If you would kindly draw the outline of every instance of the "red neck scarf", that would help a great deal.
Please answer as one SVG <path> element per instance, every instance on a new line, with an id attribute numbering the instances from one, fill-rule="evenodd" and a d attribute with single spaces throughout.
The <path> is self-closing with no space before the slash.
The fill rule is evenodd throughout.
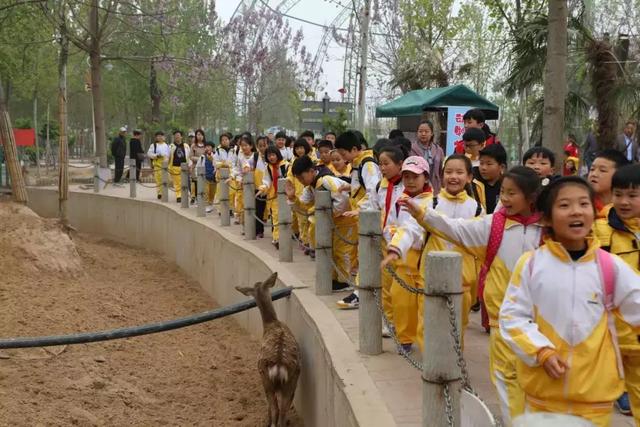
<path id="1" fill-rule="evenodd" d="M 272 173 L 272 177 L 273 185 L 276 193 L 277 195 L 278 187 L 278 173 L 279 165 L 273 164 L 271 164 Z"/>
<path id="2" fill-rule="evenodd" d="M 392 178 L 388 180 L 388 185 L 385 200 L 385 207 L 384 218 L 383 229 L 386 225 L 388 215 L 391 205 L 391 201 L 393 193 L 394 186 L 401 180 L 401 175 L 397 175 L 397 176 Z"/>

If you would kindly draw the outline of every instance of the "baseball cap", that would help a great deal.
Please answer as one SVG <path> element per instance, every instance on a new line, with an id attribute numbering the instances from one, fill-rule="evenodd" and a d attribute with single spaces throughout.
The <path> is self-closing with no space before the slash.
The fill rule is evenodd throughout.
<path id="1" fill-rule="evenodd" d="M 404 162 L 401 171 L 409 171 L 419 175 L 425 173 L 429 174 L 429 166 L 427 162 L 423 157 L 417 156 L 409 156 Z"/>
<path id="2" fill-rule="evenodd" d="M 127 127 L 126 126 L 122 126 L 119 130 L 121 132 L 125 132 L 127 131 Z"/>
<path id="3" fill-rule="evenodd" d="M 193 131 L 189 131 L 188 133 L 188 137 L 195 137 L 195 132 Z"/>

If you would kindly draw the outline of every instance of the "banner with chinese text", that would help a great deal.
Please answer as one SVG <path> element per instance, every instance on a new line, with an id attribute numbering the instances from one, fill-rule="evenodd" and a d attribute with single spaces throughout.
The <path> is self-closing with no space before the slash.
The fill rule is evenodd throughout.
<path id="1" fill-rule="evenodd" d="M 461 140 L 465 130 L 464 128 L 463 115 L 472 107 L 462 106 L 448 106 L 447 123 L 447 137 L 445 154 L 448 156 L 454 153 L 455 143 L 456 141 Z"/>

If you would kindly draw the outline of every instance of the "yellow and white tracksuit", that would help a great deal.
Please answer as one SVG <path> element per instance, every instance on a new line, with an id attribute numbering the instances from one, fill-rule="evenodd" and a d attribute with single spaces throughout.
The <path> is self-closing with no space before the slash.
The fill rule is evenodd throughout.
<path id="1" fill-rule="evenodd" d="M 371 199 L 375 197 L 376 187 L 382 177 L 378 166 L 373 160 L 362 164 L 365 158 L 373 158 L 373 150 L 362 150 L 352 163 L 351 178 L 351 187 L 352 209 L 365 209 L 371 207 Z M 362 188 L 359 178 L 358 171 L 360 169 L 365 188 Z"/>
<path id="2" fill-rule="evenodd" d="M 297 209 L 307 210 L 312 214 L 316 190 L 325 190 L 331 192 L 332 204 L 332 211 L 335 227 L 339 229 L 340 235 L 351 241 L 358 241 L 358 236 L 357 231 L 358 219 L 341 216 L 350 209 L 350 204 L 349 195 L 345 192 L 338 191 L 345 182 L 331 175 L 325 175 L 318 178 L 313 186 L 304 187 L 302 194 L 296 201 L 295 205 Z M 332 254 L 335 267 L 332 275 L 332 279 L 349 284 L 352 270 L 357 266 L 357 246 L 348 244 L 339 238 L 334 231 L 332 241 Z M 308 220 L 315 225 L 315 219 L 312 215 Z"/>
<path id="3" fill-rule="evenodd" d="M 220 169 L 229 169 L 229 175 L 231 178 L 232 169 L 236 155 L 233 149 L 230 148 L 226 149 L 221 146 L 214 150 L 214 162 L 216 170 L 216 178 L 219 183 L 221 179 Z M 229 208 L 234 210 L 236 197 L 235 183 L 232 182 L 229 188 Z"/>
<path id="4" fill-rule="evenodd" d="M 333 166 L 330 168 L 336 177 L 343 178 L 351 178 L 351 173 L 352 169 L 350 164 L 347 164 L 345 170 L 341 172 L 337 171 Z"/>
<path id="5" fill-rule="evenodd" d="M 602 247 L 609 252 L 618 256 L 631 268 L 640 274 L 640 218 L 628 221 L 624 221 L 618 217 L 615 209 L 611 209 L 607 219 L 598 219 L 594 225 L 594 232 Z M 622 355 L 625 372 L 625 384 L 629 397 L 632 411 L 636 425 L 640 426 L 640 341 L 638 337 L 638 332 L 616 315 L 616 326 L 618 333 L 618 339 Z"/>
<path id="6" fill-rule="evenodd" d="M 309 247 L 311 241 L 316 239 L 311 239 L 309 223 L 307 216 L 297 211 L 292 211 L 292 218 L 293 222 L 292 229 L 295 233 L 299 233 L 299 237 L 303 244 Z M 300 197 L 302 194 L 305 187 L 299 180 L 295 178 L 292 172 L 292 168 L 290 167 L 287 173 L 287 180 L 291 182 L 294 185 L 296 197 Z M 294 157 L 294 162 L 298 158 Z"/>
<path id="7" fill-rule="evenodd" d="M 190 185 L 191 193 L 191 199 L 195 200 L 198 192 L 197 187 L 197 171 L 196 169 L 200 160 L 202 156 L 206 154 L 206 149 L 204 144 L 200 145 L 196 143 L 193 143 L 190 148 L 190 165 L 191 187 Z"/>
<path id="8" fill-rule="evenodd" d="M 162 170 L 163 162 L 169 159 L 170 155 L 170 149 L 169 145 L 164 142 L 161 143 L 155 142 L 151 144 L 148 150 L 147 155 L 152 161 L 152 167 L 154 172 L 154 176 L 157 187 L 157 194 L 160 195 L 162 194 Z"/>
<path id="9" fill-rule="evenodd" d="M 501 404 L 503 421 L 510 423 L 510 419 L 523 413 L 524 409 L 524 394 L 518 383 L 515 366 L 516 356 L 500 335 L 498 317 L 500 308 L 513 270 L 520 255 L 527 251 L 535 249 L 540 245 L 544 226 L 538 223 L 526 226 L 507 218 L 501 244 L 490 268 L 485 282 L 484 297 L 491 327 L 490 344 L 490 374 L 492 381 L 496 387 Z M 493 215 L 472 219 L 452 219 L 440 214 L 428 206 L 425 212 L 418 216 L 419 222 L 425 229 L 433 234 L 457 245 L 483 263 L 486 255 L 486 246 L 489 240 Z"/>
<path id="10" fill-rule="evenodd" d="M 279 148 L 279 150 L 283 158 L 286 162 L 291 163 L 294 159 L 293 149 L 290 147 L 282 147 L 284 148 Z"/>
<path id="11" fill-rule="evenodd" d="M 387 204 L 387 197 L 390 185 L 389 180 L 382 178 L 375 198 L 373 200 L 374 208 L 381 211 L 381 228 L 383 231 L 383 239 L 381 239 L 382 253 L 382 258 L 386 257 L 387 253 L 387 241 L 391 240 L 392 225 L 389 220 L 389 212 L 395 208 L 397 200 L 404 191 L 404 187 L 400 175 L 393 181 L 397 180 L 392 189 Z M 386 269 L 382 269 L 381 274 L 381 289 L 382 287 L 381 299 L 385 316 L 390 323 L 393 323 L 393 313 L 392 296 L 391 291 L 393 280 L 390 274 Z"/>
<path id="12" fill-rule="evenodd" d="M 396 204 L 390 209 L 384 233 L 385 239 L 390 238 L 387 242 L 387 252 L 396 252 L 400 257 L 393 267 L 397 275 L 408 285 L 418 288 L 424 288 L 424 282 L 420 268 L 421 258 L 427 236 L 424 229 L 407 211 L 402 209 Z M 394 277 L 391 287 L 391 293 L 394 325 L 398 341 L 402 344 L 420 343 L 417 333 L 419 314 L 422 308 L 419 296 L 404 289 Z M 429 191 L 410 198 L 424 210 L 433 203 L 433 194 Z"/>
<path id="13" fill-rule="evenodd" d="M 237 189 L 236 193 L 234 210 L 240 223 L 244 223 L 244 203 L 243 178 L 245 169 L 251 169 L 250 161 L 253 157 L 253 153 L 246 155 L 240 150 L 237 155 L 234 157 L 231 172 L 232 185 Z M 261 180 L 254 185 L 259 186 L 261 182 Z"/>
<path id="14" fill-rule="evenodd" d="M 608 327 L 608 316 L 613 315 L 604 307 L 604 287 L 599 267 L 596 261 L 597 239 L 588 238 L 589 246 L 585 255 L 574 262 L 562 245 L 550 239 L 538 250 L 526 253 L 519 260 L 512 276 L 500 313 L 500 331 L 504 339 L 517 354 L 518 379 L 526 395 L 527 408 L 534 412 L 556 412 L 576 415 L 587 419 L 599 426 L 610 426 L 613 402 L 623 392 L 623 380 L 617 366 L 618 362 L 612 337 Z M 640 325 L 640 276 L 625 264 L 619 257 L 613 256 L 615 281 L 614 304 L 616 313 L 628 323 L 636 326 Z M 561 379 L 554 379 L 548 375 L 541 364 L 549 355 L 555 353 L 570 365 Z"/>
<path id="15" fill-rule="evenodd" d="M 182 143 L 182 147 L 184 151 L 184 159 L 180 159 L 176 162 L 175 155 L 177 147 L 175 144 L 171 144 L 170 149 L 169 166 L 169 170 L 174 187 L 174 190 L 176 194 L 176 198 L 181 198 L 181 168 L 180 164 L 183 163 L 190 164 L 190 149 L 188 143 Z"/>
<path id="16" fill-rule="evenodd" d="M 423 256 L 432 251 L 454 251 L 462 254 L 462 282 L 463 290 L 462 313 L 462 339 L 469 321 L 469 314 L 470 308 L 473 303 L 472 298 L 472 290 L 477 284 L 477 280 L 481 265 L 478 259 L 462 248 L 437 236 L 430 236 L 426 244 Z M 468 195 L 466 191 L 461 192 L 456 195 L 452 195 L 443 187 L 438 195 L 438 200 L 435 209 L 437 212 L 450 218 L 454 218 L 471 219 L 476 217 L 478 205 L 477 201 L 472 197 Z M 423 349 L 423 334 L 424 324 L 423 313 L 419 312 L 418 336 L 418 340 L 421 350 Z M 479 216 L 485 214 L 482 209 Z M 423 295 L 419 297 L 423 300 Z"/>
<path id="17" fill-rule="evenodd" d="M 267 164 L 262 183 L 259 189 L 266 194 L 266 207 L 265 212 L 269 213 L 273 225 L 272 242 L 274 243 L 278 242 L 279 236 L 279 229 L 277 225 L 278 221 L 277 185 L 277 180 L 280 178 L 286 178 L 286 175 L 288 164 L 284 159 L 276 165 Z"/>

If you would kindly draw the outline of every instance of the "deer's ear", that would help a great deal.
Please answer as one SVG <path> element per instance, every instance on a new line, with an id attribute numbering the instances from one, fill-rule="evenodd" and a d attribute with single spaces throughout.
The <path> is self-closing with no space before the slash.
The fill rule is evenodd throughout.
<path id="1" fill-rule="evenodd" d="M 274 286 L 276 282 L 277 278 L 277 272 L 274 272 L 264 283 L 265 286 L 270 288 Z"/>
<path id="2" fill-rule="evenodd" d="M 247 296 L 253 296 L 254 294 L 254 288 L 248 287 L 244 287 L 236 286 L 235 289 L 241 293 Z"/>

